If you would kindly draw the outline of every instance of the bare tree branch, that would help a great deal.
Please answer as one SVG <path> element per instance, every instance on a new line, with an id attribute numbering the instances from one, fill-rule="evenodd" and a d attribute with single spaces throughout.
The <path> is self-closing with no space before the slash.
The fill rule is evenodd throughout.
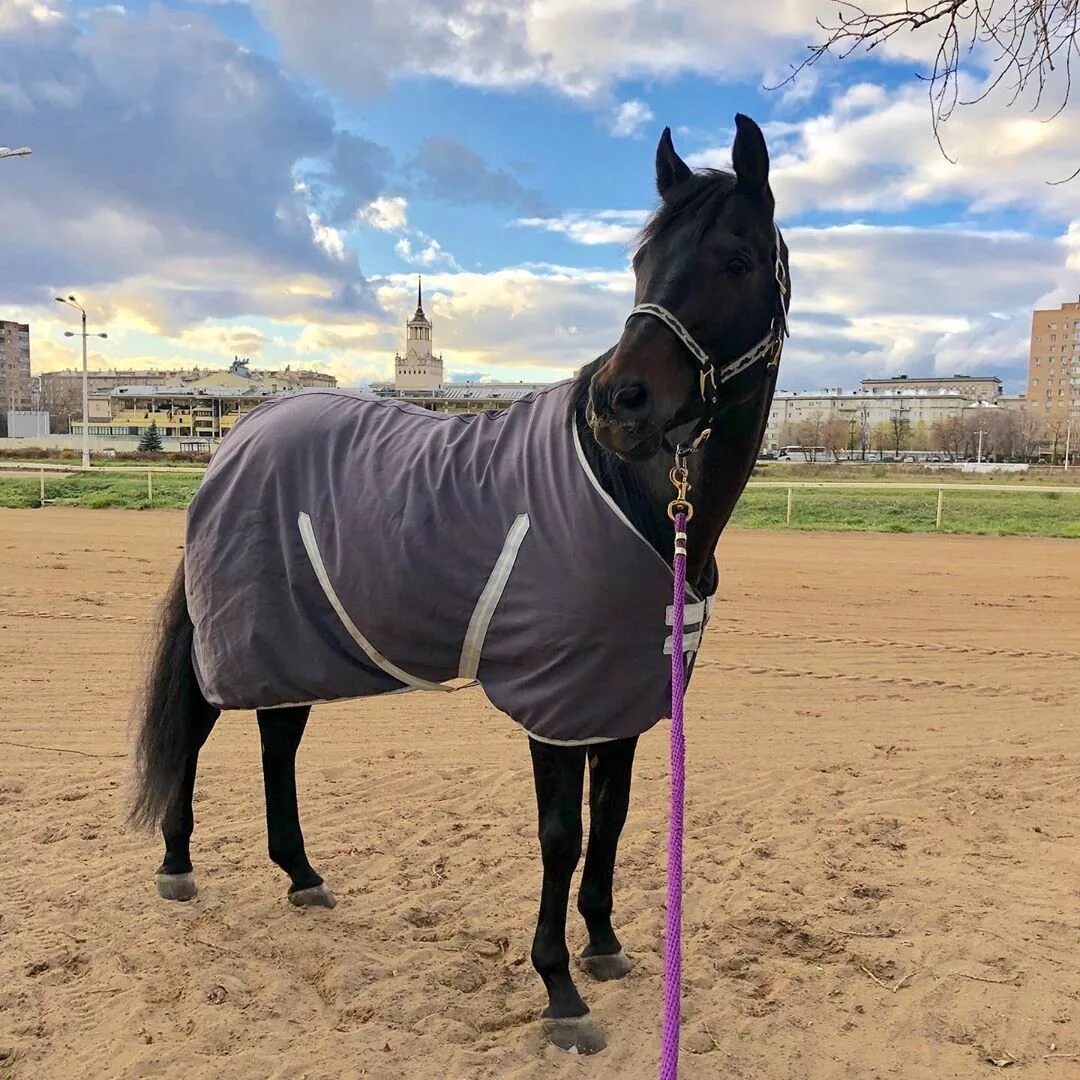
<path id="1" fill-rule="evenodd" d="M 1042 108 L 1051 76 L 1063 68 L 1061 96 L 1046 121 L 1059 117 L 1071 98 L 1073 60 L 1080 55 L 1080 0 L 905 0 L 902 10 L 869 10 L 849 0 L 838 0 L 835 21 L 816 21 L 825 39 L 808 47 L 808 54 L 776 88 L 792 83 L 801 73 L 829 55 L 844 60 L 857 51 L 870 52 L 904 33 L 937 33 L 939 41 L 931 70 L 918 76 L 927 83 L 932 129 L 936 143 L 946 160 L 954 161 L 945 148 L 941 130 L 958 107 L 978 103 L 1003 86 L 1009 91 L 1009 107 L 1030 93 L 1033 114 Z M 960 79 L 974 52 L 991 49 L 991 76 L 976 97 L 960 97 Z M 1049 183 L 1066 183 L 1080 175 L 1080 167 L 1067 178 Z"/>

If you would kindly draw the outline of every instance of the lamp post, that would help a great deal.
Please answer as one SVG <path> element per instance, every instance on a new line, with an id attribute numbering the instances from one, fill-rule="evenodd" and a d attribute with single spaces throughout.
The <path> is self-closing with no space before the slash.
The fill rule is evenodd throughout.
<path id="1" fill-rule="evenodd" d="M 87 327 L 87 317 L 85 309 L 77 302 L 74 296 L 63 297 L 57 296 L 56 301 L 79 310 L 81 317 L 81 332 L 65 331 L 64 336 L 69 337 L 81 336 L 82 340 L 82 415 L 83 419 L 82 442 L 82 468 L 90 469 L 89 437 L 88 426 L 88 378 L 87 355 L 87 340 L 88 336 L 107 338 L 107 333 L 101 332 L 88 334 Z"/>
<path id="2" fill-rule="evenodd" d="M 983 437 L 988 433 L 984 428 L 981 413 L 978 422 L 979 425 L 977 433 L 978 437 L 977 452 L 977 463 L 981 465 L 982 459 Z M 973 408 L 978 410 L 991 409 L 1000 410 L 1001 406 L 982 400 L 978 400 L 966 406 L 963 406 L 963 412 Z"/>
<path id="3" fill-rule="evenodd" d="M 32 155 L 32 150 L 28 147 L 23 146 L 18 148 L 0 147 L 0 159 L 20 157 L 24 158 Z"/>

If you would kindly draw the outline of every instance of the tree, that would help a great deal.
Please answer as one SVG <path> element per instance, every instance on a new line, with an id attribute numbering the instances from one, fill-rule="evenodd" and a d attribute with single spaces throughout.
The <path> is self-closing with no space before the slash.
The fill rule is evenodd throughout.
<path id="1" fill-rule="evenodd" d="M 965 433 L 962 418 L 958 415 L 949 415 L 935 421 L 930 430 L 931 448 L 947 453 L 955 461 L 963 456 Z"/>
<path id="2" fill-rule="evenodd" d="M 798 443 L 802 448 L 807 460 L 812 462 L 816 461 L 817 449 L 822 446 L 824 419 L 821 413 L 817 412 L 798 422 L 795 427 Z"/>
<path id="3" fill-rule="evenodd" d="M 163 450 L 163 443 L 155 419 L 149 426 L 140 438 L 137 448 L 139 452 L 157 452 Z"/>
<path id="4" fill-rule="evenodd" d="M 870 439 L 870 445 L 881 455 L 890 445 L 892 434 L 892 425 L 888 422 L 880 422 L 871 428 Z"/>
<path id="5" fill-rule="evenodd" d="M 929 435 L 929 431 L 925 421 L 919 421 L 913 428 L 911 434 L 911 448 L 916 450 L 925 451 L 930 450 Z"/>
<path id="6" fill-rule="evenodd" d="M 821 445 L 825 448 L 826 452 L 832 455 L 834 460 L 839 460 L 839 451 L 847 447 L 849 440 L 849 423 L 840 416 L 832 416 L 823 423 L 821 434 Z"/>
<path id="7" fill-rule="evenodd" d="M 844 59 L 858 51 L 869 52 L 898 37 L 921 32 L 937 36 L 938 44 L 931 71 L 920 76 L 928 85 L 932 130 L 942 154 L 952 162 L 942 142 L 941 125 L 948 121 L 958 105 L 978 103 L 1003 86 L 1010 95 L 1008 106 L 1027 96 L 1033 113 L 1046 104 L 1053 119 L 1066 109 L 1072 90 L 1072 65 L 1080 56 L 1080 5 L 1077 0 L 905 0 L 903 4 L 887 0 L 872 0 L 868 9 L 847 0 L 838 0 L 836 19 L 817 22 L 825 38 L 809 48 L 809 55 L 795 67 L 786 83 L 827 55 Z M 984 88 L 972 97 L 961 99 L 961 81 L 972 62 L 988 56 L 991 64 L 990 76 Z M 1080 166 L 1069 176 L 1055 182 L 1063 183 L 1080 175 Z"/>
<path id="8" fill-rule="evenodd" d="M 1040 445 L 1044 439 L 1043 426 L 1039 418 L 1031 411 L 1026 408 L 1020 411 L 1017 426 L 1017 456 L 1024 461 L 1030 461 L 1036 457 Z"/>
<path id="9" fill-rule="evenodd" d="M 894 457 L 898 457 L 901 450 L 909 445 L 911 426 L 910 421 L 897 412 L 892 417 L 889 422 L 890 436 Z"/>
<path id="10" fill-rule="evenodd" d="M 1009 409 L 1001 408 L 992 413 L 987 424 L 989 441 L 988 445 L 984 445 L 984 457 L 992 457 L 998 460 L 1016 460 L 1024 457 L 1020 447 L 1021 439 L 1021 413 Z"/>
<path id="11" fill-rule="evenodd" d="M 799 444 L 799 438 L 797 429 L 798 425 L 790 421 L 786 421 L 782 426 L 779 435 L 779 444 L 781 447 L 786 446 L 794 446 Z"/>
<path id="12" fill-rule="evenodd" d="M 1064 454 L 1064 446 L 1066 438 L 1068 422 L 1065 418 L 1053 417 L 1044 421 L 1043 428 L 1044 442 L 1050 443 L 1050 465 L 1056 464 L 1059 450 Z"/>
<path id="13" fill-rule="evenodd" d="M 870 406 L 869 402 L 864 400 L 860 404 L 858 411 L 858 436 L 862 459 L 866 460 L 866 454 L 870 447 L 871 443 Z"/>

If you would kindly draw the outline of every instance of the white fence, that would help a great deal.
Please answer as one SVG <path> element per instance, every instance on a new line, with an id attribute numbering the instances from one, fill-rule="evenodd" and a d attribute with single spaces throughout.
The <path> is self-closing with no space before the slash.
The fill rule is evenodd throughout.
<path id="1" fill-rule="evenodd" d="M 831 481 L 827 480 L 783 481 L 750 480 L 747 488 L 782 490 L 787 492 L 786 525 L 791 524 L 796 491 L 802 489 L 830 490 L 921 491 L 938 492 L 936 526 L 941 527 L 946 492 L 1016 493 L 1080 495 L 1080 484 L 1073 486 L 1029 485 L 986 483 L 944 483 L 872 481 Z M 72 475 L 88 472 L 95 474 L 108 473 L 146 477 L 148 503 L 154 504 L 154 475 L 203 474 L 206 466 L 93 466 L 87 471 L 79 465 L 48 464 L 0 461 L 0 473 L 13 472 L 38 473 L 40 488 L 40 505 L 44 506 L 50 501 L 46 497 L 46 479 L 49 474 Z"/>

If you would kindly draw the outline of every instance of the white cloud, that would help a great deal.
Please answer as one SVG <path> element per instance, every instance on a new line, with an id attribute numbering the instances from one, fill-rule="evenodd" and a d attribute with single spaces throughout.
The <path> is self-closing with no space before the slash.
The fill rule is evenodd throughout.
<path id="1" fill-rule="evenodd" d="M 405 262 L 422 267 L 444 267 L 450 269 L 457 269 L 458 265 L 452 254 L 443 250 L 437 240 L 418 232 L 416 235 L 421 246 L 414 247 L 413 242 L 407 237 L 400 238 L 395 244 L 395 251 Z"/>
<path id="2" fill-rule="evenodd" d="M 400 196 L 380 196 L 358 211 L 359 221 L 381 231 L 393 232 L 404 229 L 407 225 L 407 200 Z"/>
<path id="3" fill-rule="evenodd" d="M 813 19 L 830 8 L 824 0 L 785 0 L 749 6 L 741 0 L 599 0 L 585 4 L 577 0 L 416 0 L 404 6 L 381 0 L 357 0 L 349 4 L 326 0 L 299 5 L 292 0 L 254 0 L 253 9 L 281 42 L 286 62 L 308 75 L 318 77 L 352 98 L 364 98 L 383 91 L 394 76 L 420 74 L 451 79 L 464 85 L 516 89 L 541 83 L 578 100 L 600 100 L 619 80 L 648 76 L 671 77 L 689 71 L 728 81 L 760 76 L 819 35 Z"/>
<path id="4" fill-rule="evenodd" d="M 654 119 L 654 114 L 651 108 L 644 102 L 638 99 L 631 99 L 619 103 L 614 110 L 610 130 L 612 135 L 616 137 L 635 137 L 640 135 L 645 125 Z"/>
<path id="5" fill-rule="evenodd" d="M 61 11 L 37 0 L 0 0 L 0 32 L 23 28 L 37 24 L 60 23 L 66 18 Z"/>
<path id="6" fill-rule="evenodd" d="M 347 255 L 344 237 L 340 230 L 323 223 L 316 212 L 309 211 L 308 218 L 311 226 L 313 239 L 316 245 L 332 258 L 342 262 L 346 260 Z"/>
<path id="7" fill-rule="evenodd" d="M 518 226 L 534 228 L 564 235 L 574 242 L 586 245 L 596 245 L 613 244 L 626 245 L 632 242 L 647 218 L 649 212 L 642 210 L 605 210 L 592 213 L 569 213 L 556 217 L 543 217 L 520 218 L 513 223 Z"/>
<path id="8" fill-rule="evenodd" d="M 219 356 L 236 355 L 254 356 L 262 352 L 267 343 L 267 336 L 259 329 L 253 326 L 235 325 L 204 325 L 185 329 L 179 333 L 179 342 L 185 347 L 213 353 Z"/>
<path id="9" fill-rule="evenodd" d="M 3 46 L 2 99 L 23 102 L 34 130 L 17 140 L 15 126 L 4 138 L 33 145 L 34 156 L 3 171 L 0 230 L 6 238 L 0 269 L 0 295 L 17 312 L 34 312 L 59 290 L 85 295 L 95 318 L 109 327 L 110 343 L 127 328 L 171 335 L 220 320 L 288 317 L 293 313 L 355 316 L 376 304 L 339 232 L 317 205 L 311 189 L 295 190 L 294 167 L 298 161 L 327 161 L 322 175 L 364 204 L 380 171 L 380 149 L 337 131 L 329 107 L 268 62 L 230 41 L 198 14 L 155 7 L 144 17 L 88 11 L 75 22 L 34 14 L 33 5 L 0 0 Z"/>
<path id="10" fill-rule="evenodd" d="M 775 122 L 764 125 L 772 159 L 772 182 L 781 218 L 813 210 L 899 212 L 917 206 L 953 200 L 965 200 L 973 214 L 1006 206 L 1028 206 L 1060 219 L 1080 216 L 1080 184 L 1050 185 L 1046 181 L 1068 176 L 1078 164 L 1076 147 L 1080 146 L 1080 111 L 1073 110 L 1046 124 L 1022 111 L 1005 110 L 990 102 L 978 102 L 957 111 L 943 132 L 947 148 L 957 164 L 946 161 L 932 139 L 925 90 L 913 85 L 891 90 L 876 84 L 858 83 L 835 96 L 825 110 L 798 122 Z M 731 138 L 727 132 L 716 146 L 686 156 L 690 166 L 729 167 Z"/>

